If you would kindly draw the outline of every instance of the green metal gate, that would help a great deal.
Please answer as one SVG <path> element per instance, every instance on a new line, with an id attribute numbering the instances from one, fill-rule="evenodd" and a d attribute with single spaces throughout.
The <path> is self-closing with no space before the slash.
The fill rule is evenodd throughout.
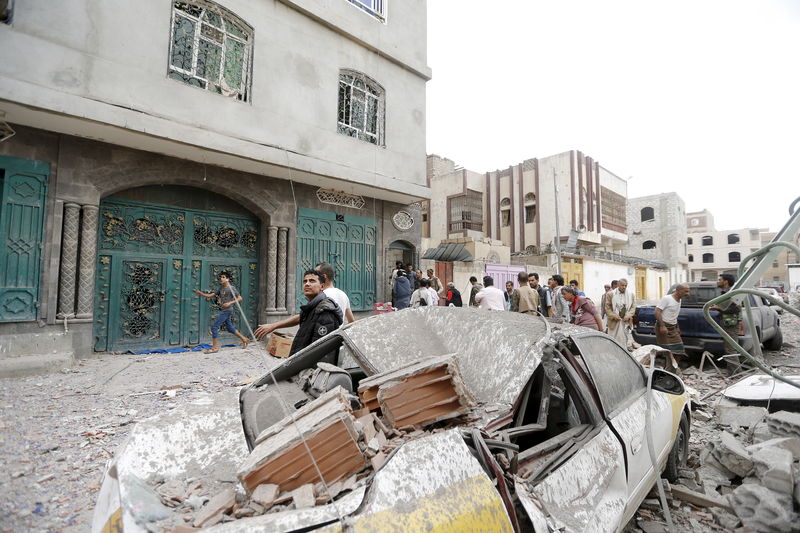
<path id="1" fill-rule="evenodd" d="M 297 271 L 298 288 L 296 294 L 298 308 L 307 301 L 302 292 L 302 273 L 322 262 L 328 262 L 334 267 L 336 274 L 336 286 L 348 294 L 353 311 L 372 310 L 375 301 L 376 281 L 376 224 L 374 219 L 370 218 L 339 214 L 300 207 L 298 216 Z"/>
<path id="2" fill-rule="evenodd" d="M 119 351 L 180 346 L 209 341 L 210 326 L 219 311 L 211 303 L 193 293 L 193 289 L 212 293 L 219 288 L 217 279 L 220 272 L 226 270 L 233 274 L 233 283 L 243 296 L 242 309 L 251 325 L 255 323 L 258 293 L 258 221 L 251 217 L 108 199 L 101 202 L 98 242 L 98 258 L 94 331 L 96 351 Z M 220 332 L 222 343 L 237 341 L 233 334 Z M 243 327 L 240 313 L 234 313 L 234 322 L 237 328 Z"/>
<path id="3" fill-rule="evenodd" d="M 36 321 L 39 307 L 39 285 L 45 208 L 49 167 L 47 163 L 4 156 L 0 156 L 0 246 L 0 322 Z"/>

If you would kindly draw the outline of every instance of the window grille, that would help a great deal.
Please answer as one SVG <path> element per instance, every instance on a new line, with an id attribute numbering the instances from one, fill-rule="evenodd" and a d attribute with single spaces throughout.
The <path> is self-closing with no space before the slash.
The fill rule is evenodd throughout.
<path id="1" fill-rule="evenodd" d="M 703 236 L 702 239 L 702 246 L 712 246 L 713 244 L 713 237 L 711 236 Z"/>
<path id="2" fill-rule="evenodd" d="M 347 0 L 352 4 L 356 6 L 378 19 L 382 21 L 386 20 L 386 0 Z"/>
<path id="3" fill-rule="evenodd" d="M 500 205 L 502 207 L 508 207 L 512 204 L 511 203 L 510 199 L 506 197 L 501 200 Z"/>
<path id="4" fill-rule="evenodd" d="M 482 231 L 482 219 L 483 195 L 479 192 L 469 190 L 467 194 L 455 197 L 449 199 L 449 232 L 455 232 L 465 230 L 469 230 Z"/>
<path id="5" fill-rule="evenodd" d="M 384 118 L 385 96 L 383 88 L 373 80 L 362 74 L 350 71 L 341 71 L 339 79 L 338 128 L 338 132 L 380 146 L 384 146 Z"/>
<path id="6" fill-rule="evenodd" d="M 728 255 L 728 261 L 731 262 L 741 262 L 741 257 L 740 252 L 730 252 Z"/>
<path id="7" fill-rule="evenodd" d="M 221 7 L 211 2 L 200 0 L 192 2 L 178 1 L 173 3 L 168 76 L 173 79 L 243 101 L 249 101 L 250 83 L 250 62 L 252 54 L 252 28 L 240 19 Z"/>
<path id="8" fill-rule="evenodd" d="M 644 241 L 642 245 L 643 250 L 654 249 L 658 248 L 657 247 L 656 242 L 651 240 L 647 240 L 649 241 Z"/>
<path id="9" fill-rule="evenodd" d="M 605 187 L 601 187 L 602 215 L 602 226 L 615 231 L 626 232 L 626 206 L 627 202 L 625 196 L 617 193 Z"/>
<path id="10" fill-rule="evenodd" d="M 339 191 L 328 189 L 318 189 L 316 193 L 318 200 L 322 203 L 357 209 L 361 209 L 365 205 L 365 201 L 363 197 L 359 195 L 350 194 Z"/>

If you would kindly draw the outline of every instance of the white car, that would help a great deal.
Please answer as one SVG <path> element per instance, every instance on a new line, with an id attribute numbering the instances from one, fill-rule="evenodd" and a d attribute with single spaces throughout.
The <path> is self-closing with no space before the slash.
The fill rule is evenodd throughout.
<path id="1" fill-rule="evenodd" d="M 783 296 L 774 288 L 770 287 L 756 287 L 757 291 L 763 292 L 779 300 L 784 300 Z M 779 314 L 783 314 L 783 309 L 779 306 L 773 304 L 767 300 L 768 305 L 773 309 Z"/>

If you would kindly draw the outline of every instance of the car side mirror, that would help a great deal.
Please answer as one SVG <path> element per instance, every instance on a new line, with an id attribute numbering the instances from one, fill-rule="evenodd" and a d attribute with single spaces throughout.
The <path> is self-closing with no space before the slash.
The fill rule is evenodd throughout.
<path id="1" fill-rule="evenodd" d="M 655 390 L 671 394 L 680 395 L 686 391 L 682 380 L 675 375 L 664 370 L 656 368 L 657 369 L 653 369 L 652 382 L 652 388 Z"/>

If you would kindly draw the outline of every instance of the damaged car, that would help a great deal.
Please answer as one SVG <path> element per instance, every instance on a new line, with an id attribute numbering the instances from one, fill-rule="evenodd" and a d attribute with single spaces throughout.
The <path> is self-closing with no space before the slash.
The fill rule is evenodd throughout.
<path id="1" fill-rule="evenodd" d="M 212 397 L 138 423 L 109 466 L 98 499 L 92 531 L 170 531 L 185 523 L 214 532 L 472 530 L 545 533 L 550 531 L 597 532 L 622 531 L 660 474 L 673 480 L 687 457 L 691 417 L 683 381 L 662 369 L 645 369 L 609 336 L 599 332 L 516 313 L 497 313 L 471 308 L 425 307 L 380 315 L 346 325 L 284 361 L 266 375 L 239 391 L 238 401 L 231 395 Z"/>

